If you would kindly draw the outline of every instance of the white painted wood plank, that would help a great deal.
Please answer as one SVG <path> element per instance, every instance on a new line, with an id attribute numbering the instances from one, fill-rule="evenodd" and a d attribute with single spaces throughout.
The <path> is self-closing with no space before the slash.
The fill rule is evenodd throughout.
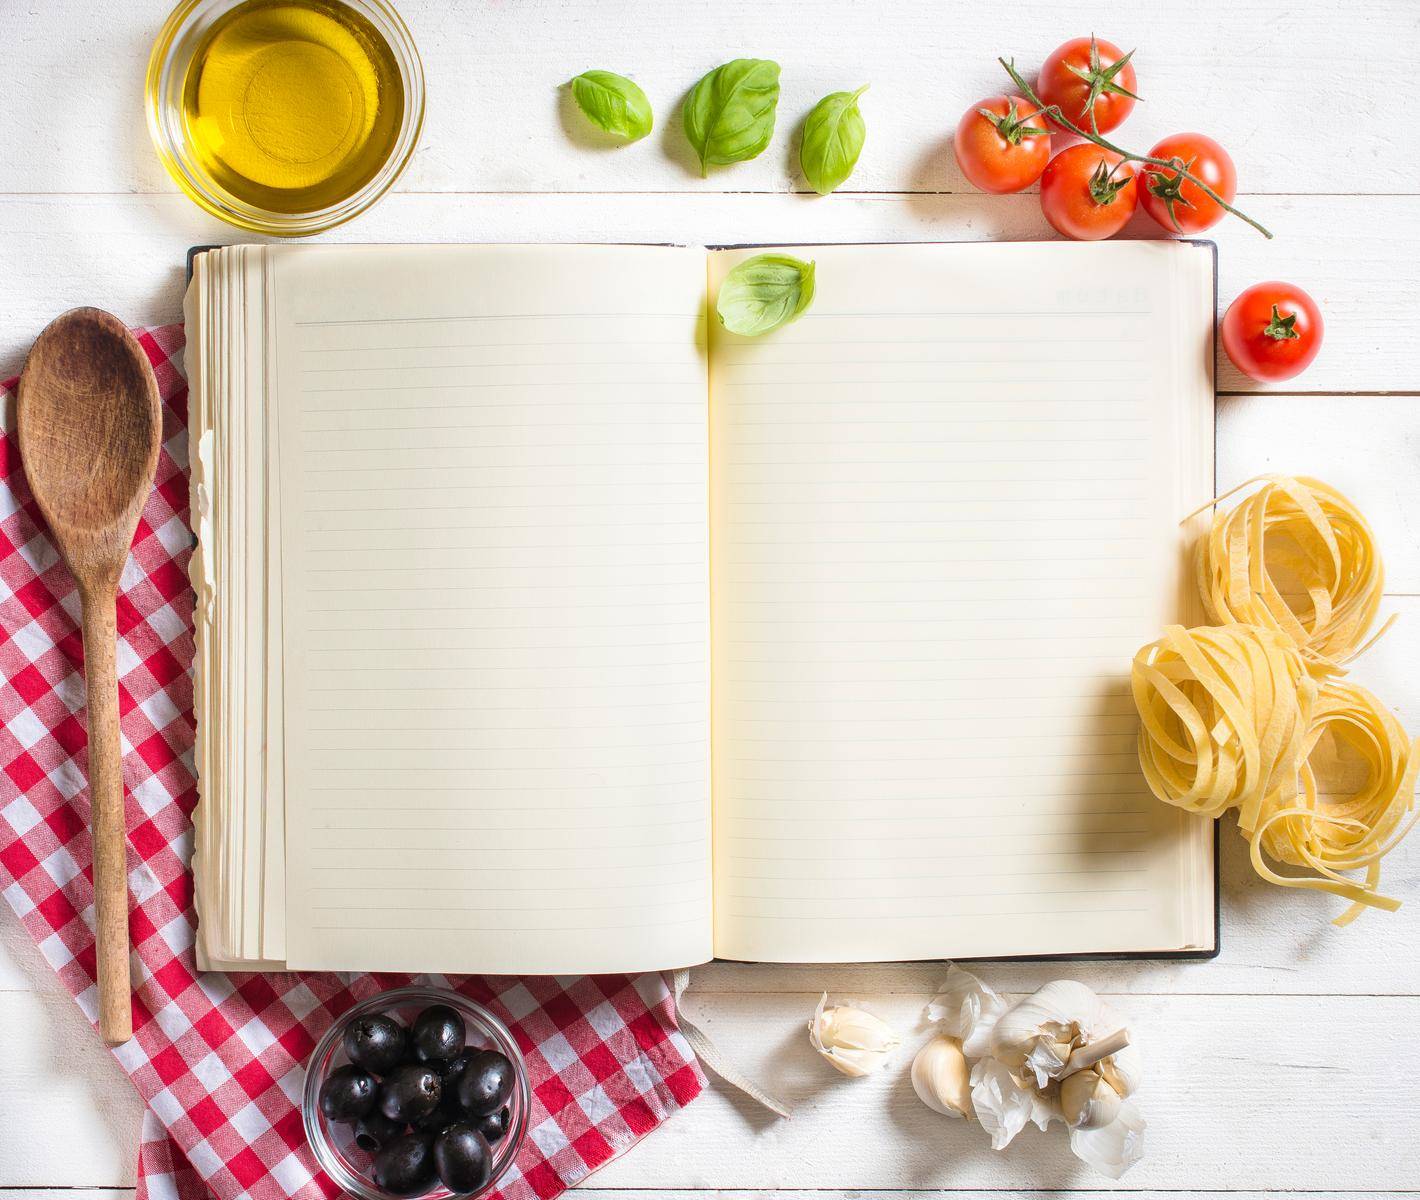
<path id="1" fill-rule="evenodd" d="M 0 1187 L 0 1200 L 129 1200 L 133 1193 L 132 1187 Z M 661 1200 L 704 1200 L 704 1192 L 680 1187 L 676 1189 L 632 1190 L 621 1187 L 602 1187 L 595 1173 L 578 1191 L 596 1191 L 599 1200 L 645 1200 L 649 1195 Z M 913 1200 L 983 1200 L 1024 1200 L 1038 1194 L 1033 1191 L 970 1191 L 954 1189 L 912 1189 Z M 716 1191 L 717 1200 L 780 1200 L 784 1197 L 800 1197 L 805 1191 L 775 1187 L 771 1189 L 741 1189 Z M 819 1189 L 813 1193 L 827 1200 L 837 1196 L 844 1200 L 902 1200 L 903 1191 L 878 1191 Z M 1188 1200 L 1192 1197 L 1217 1196 L 1209 1191 L 1129 1191 L 1139 1200 Z M 1355 1200 L 1356 1191 L 1307 1191 L 1308 1200 Z M 1229 1191 L 1230 1200 L 1267 1200 L 1267 1195 L 1261 1191 Z M 1109 1191 L 1073 1189 L 1068 1193 L 1083 1200 L 1110 1195 Z"/>
<path id="2" fill-rule="evenodd" d="M 972 1190 L 961 1188 L 917 1188 L 894 1190 L 780 1187 L 761 1189 L 715 1189 L 716 1200 L 783 1200 L 808 1196 L 846 1200 L 903 1200 L 909 1195 L 914 1200 L 947 1200 L 951 1197 L 989 1196 L 991 1200 L 1040 1200 L 1042 1188 Z M 1125 1192 L 1135 1200 L 1180 1200 L 1207 1197 L 1217 1198 L 1220 1193 L 1177 1189 L 1162 1191 L 1149 1189 L 1137 1190 L 1125 1187 L 1109 1190 L 1070 1187 L 1049 1194 L 1069 1195 L 1074 1200 L 1099 1200 Z M 593 1175 L 578 1191 L 597 1191 L 599 1200 L 645 1200 L 647 1190 L 604 1187 L 599 1181 L 602 1175 Z M 1347 1191 L 1297 1190 L 1296 1194 L 1311 1200 L 1356 1200 L 1357 1196 L 1412 1195 L 1411 1191 L 1383 1192 L 1371 1189 L 1363 1193 Z M 682 1188 L 653 1190 L 657 1200 L 703 1200 L 705 1192 Z M 1273 1194 L 1254 1191 L 1227 1190 L 1228 1200 L 1272 1200 Z M 0 1200 L 7 1200 L 7 1193 L 0 1190 Z"/>
<path id="3" fill-rule="evenodd" d="M 840 196 L 827 203 L 801 196 L 627 194 L 611 196 L 391 196 L 364 217 L 322 238 L 346 242 L 473 241 L 632 241 L 702 243 L 1040 239 L 1051 236 L 1033 196 Z M 1413 335 L 1414 314 L 1420 310 L 1420 197 L 1265 197 L 1259 209 L 1285 232 L 1270 244 L 1240 225 L 1217 228 L 1223 305 L 1244 287 L 1263 278 L 1288 277 L 1313 291 L 1327 319 L 1326 345 L 1314 366 L 1296 382 L 1267 390 L 1322 392 L 1420 390 L 1420 343 Z M 202 213 L 181 196 L 10 197 L 0 197 L 0 292 L 9 318 L 0 332 L 0 371 L 16 370 L 29 343 L 49 318 L 81 302 L 107 305 L 132 323 L 179 319 L 184 255 L 193 244 L 240 241 L 236 232 Z M 1257 390 L 1223 361 L 1219 373 L 1220 390 Z M 1149 237 L 1153 231 L 1141 216 L 1128 231 Z"/>
<path id="4" fill-rule="evenodd" d="M 41 1187 L 37 1189 L 33 1188 L 0 1188 L 0 1200 L 129 1200 L 134 1194 L 133 1188 L 92 1188 L 88 1187 L 68 1188 Z"/>
<path id="5" fill-rule="evenodd" d="M 133 1183 L 142 1104 L 131 1085 L 68 996 L 0 991 L 0 1060 L 5 1064 L 0 1095 L 0 1187 L 128 1186 Z"/>
<path id="6" fill-rule="evenodd" d="M 0 1200 L 132 1200 L 133 1187 L 0 1187 Z M 649 1195 L 659 1200 L 704 1200 L 706 1193 L 683 1187 L 675 1189 L 624 1189 L 620 1187 L 602 1187 L 595 1174 L 577 1191 L 596 1191 L 600 1200 L 648 1200 Z M 1026 1200 L 1039 1195 L 1038 1191 L 968 1191 L 954 1187 L 950 1189 L 912 1189 L 913 1200 Z M 806 1191 L 767 1187 L 763 1189 L 714 1190 L 715 1200 L 783 1200 L 787 1197 L 802 1197 Z M 815 1189 L 811 1193 L 826 1200 L 898 1200 L 903 1200 L 903 1191 L 882 1191 Z M 1191 1200 L 1195 1197 L 1217 1197 L 1216 1191 L 1129 1191 L 1138 1200 Z M 1307 1191 L 1308 1200 L 1355 1200 L 1356 1191 Z M 1268 1194 L 1261 1191 L 1229 1191 L 1227 1200 L 1268 1200 Z M 1110 1191 L 1070 1189 L 1068 1195 L 1082 1200 L 1111 1195 Z"/>
<path id="7" fill-rule="evenodd" d="M 1417 997 L 1127 996 L 1116 998 L 1147 1056 L 1148 1076 L 1141 1098 L 1150 1122 L 1148 1157 L 1124 1182 L 1133 1188 L 1368 1190 L 1401 1185 L 1420 1169 L 1420 1110 L 1404 1101 L 1405 1085 L 1395 1075 L 1420 1011 Z M 593 1188 L 878 1189 L 1105 1188 L 1069 1156 L 1063 1136 L 1027 1131 L 1006 1155 L 993 1154 L 978 1128 L 945 1121 L 919 1105 L 905 1076 L 910 1053 L 924 1038 L 917 1019 L 929 993 L 857 994 L 895 1024 L 906 1040 L 902 1057 L 879 1078 L 844 1081 L 814 1057 L 802 1030 L 818 992 L 708 992 L 696 987 L 690 999 L 722 1046 L 794 1105 L 792 1120 L 772 1123 L 720 1086 L 590 1183 Z M 0 996 L 0 1050 L 10 1062 L 0 1114 L 5 1121 L 0 1187 L 131 1185 L 139 1104 L 106 1055 L 69 1034 L 45 1000 L 12 993 Z M 816 986 L 834 983 L 828 971 Z"/>
<path id="8" fill-rule="evenodd" d="M 1132 997 L 1118 1002 L 1146 1058 L 1146 1083 L 1140 1097 L 1149 1123 L 1146 1159 L 1121 1182 L 1124 1188 L 1367 1190 L 1408 1185 L 1420 1176 L 1420 1109 L 1404 1101 L 1405 1086 L 1395 1075 L 1396 1056 L 1406 1054 L 1410 1028 L 1420 1016 L 1420 998 L 1292 999 L 1258 996 L 1245 1003 L 1217 997 Z M 803 1029 L 818 997 L 817 990 L 785 995 L 710 995 L 697 1000 L 712 1036 L 734 1051 L 739 1063 L 792 1104 L 794 1117 L 776 1122 L 719 1087 L 625 1158 L 608 1165 L 595 1179 L 596 1187 L 1090 1189 L 1110 1186 L 1071 1157 L 1059 1126 L 1046 1135 L 1029 1128 L 1005 1153 L 993 1152 L 979 1127 L 932 1114 L 916 1099 L 907 1076 L 908 1055 L 925 1038 L 916 1021 L 927 996 L 863 997 L 904 1034 L 902 1059 L 874 1078 L 846 1081 L 815 1057 Z"/>
<path id="9" fill-rule="evenodd" d="M 1420 192 L 1420 164 L 1396 151 L 1396 129 L 1376 115 L 1392 111 L 1395 80 L 1407 78 L 1420 36 L 1420 10 L 1405 0 L 1291 6 L 1284 22 L 1264 6 L 1200 0 L 1178 15 L 1101 0 L 1020 0 L 1004 22 L 1000 8 L 961 0 L 896 0 L 887 6 L 851 0 L 746 0 L 658 5 L 630 0 L 527 0 L 517 3 L 400 0 L 424 61 L 430 103 L 422 146 L 401 186 L 410 190 L 483 191 L 783 190 L 804 186 L 796 170 L 795 131 L 811 105 L 829 91 L 871 83 L 864 105 L 870 136 L 852 187 L 864 191 L 966 190 L 948 145 L 954 124 L 969 105 L 1009 84 L 994 59 L 1013 54 L 1031 77 L 1048 52 L 1066 38 L 1096 32 L 1138 52 L 1139 88 L 1145 100 L 1119 135 L 1142 152 L 1163 134 L 1198 128 L 1219 138 L 1235 157 L 1244 192 Z M 0 191 L 168 190 L 172 187 L 148 144 L 142 109 L 142 71 L 169 2 L 110 4 L 96 23 L 91 0 L 0 6 L 0 41 L 25 72 L 13 79 L 0 136 Z M 740 54 L 776 58 L 784 69 L 777 137 L 761 158 L 699 179 L 680 130 L 682 96 L 705 70 Z M 558 86 L 588 67 L 605 67 L 637 77 L 654 104 L 658 128 L 645 142 L 619 150 L 592 143 L 569 112 Z"/>

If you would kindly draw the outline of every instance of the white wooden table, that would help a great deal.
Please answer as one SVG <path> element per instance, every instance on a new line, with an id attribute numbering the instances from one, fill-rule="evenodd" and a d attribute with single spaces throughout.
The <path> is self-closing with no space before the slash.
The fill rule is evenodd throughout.
<path id="1" fill-rule="evenodd" d="M 367 241 L 769 241 L 1031 239 L 1050 236 L 1034 194 L 987 198 L 965 184 L 950 154 L 950 129 L 967 104 L 1001 89 L 998 52 L 1032 70 L 1058 41 L 1091 31 L 1135 47 L 1144 102 L 1119 136 L 1141 150 L 1169 131 L 1198 128 L 1219 138 L 1238 162 L 1244 206 L 1278 233 L 1270 243 L 1235 221 L 1217 227 L 1223 303 L 1253 281 L 1281 276 L 1306 286 L 1323 306 L 1328 330 L 1320 360 L 1292 387 L 1261 389 L 1220 363 L 1219 485 L 1270 469 L 1317 474 L 1351 494 L 1378 527 L 1399 626 L 1354 672 L 1392 702 L 1412 732 L 1420 727 L 1420 162 L 1408 98 L 1420 45 L 1420 6 L 1409 0 L 1338 0 L 1280 6 L 1204 0 L 1173 7 L 1049 0 L 1002 4 L 890 0 L 400 0 L 428 70 L 429 113 L 422 145 L 398 192 L 332 239 Z M 1212 964 L 984 965 L 996 987 L 1020 992 L 1067 971 L 1107 994 L 1128 1017 L 1147 1053 L 1148 1158 L 1117 1187 L 1143 1193 L 1381 1193 L 1420 1189 L 1420 837 L 1387 862 L 1387 888 L 1410 901 L 1397 915 L 1370 914 L 1345 932 L 1327 926 L 1336 902 L 1255 884 L 1238 835 L 1224 831 L 1224 953 Z M 142 70 L 168 0 L 0 0 L 0 42 L 9 65 L 0 122 L 0 375 L 16 372 L 28 343 L 53 314 L 78 303 L 102 304 L 133 323 L 177 320 L 186 248 L 238 239 L 175 192 L 151 151 L 142 114 Z M 841 1081 L 814 1059 L 801 1030 L 821 989 L 869 999 L 910 1031 L 942 971 L 937 967 L 775 968 L 716 965 L 698 972 L 692 999 L 714 1034 L 796 1106 L 793 1120 L 776 1124 L 720 1088 L 588 1183 L 587 1190 L 690 1200 L 693 1193 L 1093 1192 L 1111 1189 L 1067 1154 L 1064 1136 L 1027 1131 L 1005 1155 L 992 1154 L 980 1130 L 935 1117 L 916 1101 L 902 1068 L 865 1081 Z M 0 1200 L 123 1197 L 132 1190 L 140 1102 L 7 909 L 0 911 Z M 699 179 L 678 130 L 679 97 L 707 68 L 736 55 L 775 57 L 784 67 L 780 135 L 761 159 Z M 867 147 L 848 191 L 824 200 L 804 194 L 790 155 L 792 129 L 822 93 L 866 82 Z M 588 144 L 556 86 L 589 66 L 635 75 L 656 105 L 658 130 L 644 143 L 615 152 Z M 1128 233 L 1156 232 L 1141 215 Z"/>

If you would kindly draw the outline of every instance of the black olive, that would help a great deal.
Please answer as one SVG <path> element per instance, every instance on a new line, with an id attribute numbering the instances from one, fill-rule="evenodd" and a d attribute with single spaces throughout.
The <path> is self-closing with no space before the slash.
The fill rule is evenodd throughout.
<path id="1" fill-rule="evenodd" d="M 475 1192 L 487 1182 L 491 1171 L 492 1153 L 483 1136 L 471 1124 L 455 1124 L 442 1132 L 434 1142 L 434 1158 L 438 1175 L 442 1183 L 452 1192 L 462 1194 Z"/>
<path id="2" fill-rule="evenodd" d="M 418 1131 L 398 1136 L 381 1149 L 373 1161 L 372 1174 L 377 1185 L 386 1191 L 400 1195 L 410 1195 L 423 1191 L 432 1183 L 435 1173 L 435 1164 L 432 1135 Z"/>
<path id="3" fill-rule="evenodd" d="M 446 1061 L 441 1072 L 441 1079 L 446 1092 L 456 1094 L 457 1090 L 458 1079 L 472 1060 L 477 1051 L 466 1047 L 465 1050 Z"/>
<path id="4" fill-rule="evenodd" d="M 405 1132 L 405 1126 L 399 1122 L 388 1118 L 378 1111 L 373 1111 L 360 1119 L 356 1124 L 354 1134 L 354 1142 L 366 1151 L 372 1153 L 395 1139 Z"/>
<path id="5" fill-rule="evenodd" d="M 424 1064 L 412 1063 L 399 1066 L 386 1077 L 380 1099 L 382 1113 L 389 1119 L 407 1124 L 411 1124 L 432 1113 L 439 1104 L 442 1094 L 442 1086 L 438 1073 Z"/>
<path id="6" fill-rule="evenodd" d="M 458 1104 L 455 1087 L 441 1087 L 441 1096 L 439 1104 L 431 1113 L 415 1122 L 416 1128 L 436 1133 L 453 1124 L 467 1120 L 466 1115 Z"/>
<path id="7" fill-rule="evenodd" d="M 476 1118 L 473 1124 L 490 1144 L 495 1143 L 505 1136 L 508 1128 L 510 1117 L 510 1110 L 506 1106 L 496 1112 Z"/>
<path id="8" fill-rule="evenodd" d="M 459 1078 L 458 1099 L 461 1106 L 471 1115 L 480 1116 L 494 1112 L 508 1101 L 513 1089 L 514 1073 L 512 1063 L 498 1051 L 483 1050 L 475 1053 Z"/>
<path id="9" fill-rule="evenodd" d="M 464 1020 L 452 1007 L 445 1005 L 434 1005 L 422 1011 L 412 1026 L 412 1043 L 416 1057 L 423 1062 L 451 1058 L 464 1049 L 466 1032 Z"/>
<path id="10" fill-rule="evenodd" d="M 356 1019 L 346 1029 L 343 1036 L 343 1049 L 353 1063 L 376 1075 L 386 1075 L 407 1059 L 409 1052 L 408 1031 L 397 1021 L 387 1015 L 373 1014 Z"/>
<path id="11" fill-rule="evenodd" d="M 355 1065 L 345 1065 L 330 1073 L 320 1090 L 319 1103 L 322 1113 L 330 1120 L 342 1122 L 356 1121 L 373 1109 L 379 1096 L 379 1086 L 370 1074 Z"/>

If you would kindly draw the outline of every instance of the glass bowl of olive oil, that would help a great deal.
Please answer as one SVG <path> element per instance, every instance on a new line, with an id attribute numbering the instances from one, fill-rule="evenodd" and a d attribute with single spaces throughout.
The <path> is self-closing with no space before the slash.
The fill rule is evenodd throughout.
<path id="1" fill-rule="evenodd" d="M 261 233 L 298 237 L 331 228 L 363 212 L 394 183 L 413 154 L 422 124 L 424 105 L 423 71 L 413 40 L 403 21 L 385 0 L 183 0 L 169 17 L 152 51 L 147 78 L 147 113 L 150 132 L 161 161 L 185 193 L 207 211 L 236 226 Z"/>

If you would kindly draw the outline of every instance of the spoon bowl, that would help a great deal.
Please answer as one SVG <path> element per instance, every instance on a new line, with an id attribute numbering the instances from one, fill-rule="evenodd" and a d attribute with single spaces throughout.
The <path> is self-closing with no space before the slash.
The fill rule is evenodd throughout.
<path id="1" fill-rule="evenodd" d="M 161 437 L 161 413 L 156 380 L 143 350 L 117 317 L 97 309 L 80 308 L 61 315 L 42 332 L 27 355 L 17 395 L 18 440 L 26 477 L 59 551 L 76 582 L 81 601 L 88 716 L 88 765 L 90 781 L 100 1025 L 104 1038 L 115 1045 L 131 1038 L 126 847 L 116 670 L 116 590 L 141 511 L 152 488 Z"/>
<path id="2" fill-rule="evenodd" d="M 75 310 L 48 327 L 37 346 L 50 351 L 27 363 L 26 415 L 21 436 L 27 476 L 50 524 L 60 523 L 84 530 L 107 529 L 122 519 L 135 498 L 146 499 L 156 461 L 158 410 L 150 400 L 151 367 L 134 359 L 133 349 L 114 334 L 107 321 L 88 316 L 97 310 Z M 108 453 L 108 446 L 125 443 L 122 453 Z M 54 444 L 37 446 L 40 437 Z M 137 444 L 127 444 L 136 431 Z M 127 343 L 133 340 L 120 325 Z"/>

